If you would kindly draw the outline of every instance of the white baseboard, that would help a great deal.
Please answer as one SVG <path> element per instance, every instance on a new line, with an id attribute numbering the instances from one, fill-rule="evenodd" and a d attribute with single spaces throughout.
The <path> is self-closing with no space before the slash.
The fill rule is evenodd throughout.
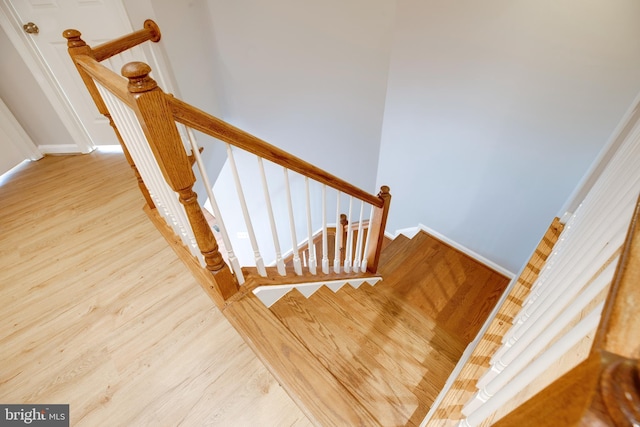
<path id="1" fill-rule="evenodd" d="M 48 145 L 38 145 L 38 149 L 44 154 L 60 155 L 83 154 L 90 152 L 91 151 L 83 151 L 75 144 L 52 144 Z"/>
<path id="2" fill-rule="evenodd" d="M 477 253 L 461 244 L 424 225 L 419 223 L 417 227 L 406 228 L 397 230 L 395 234 L 385 233 L 386 236 L 392 239 L 401 234 L 409 238 L 413 238 L 418 232 L 423 231 L 471 257 L 497 272 L 511 279 L 515 277 L 514 273 Z"/>

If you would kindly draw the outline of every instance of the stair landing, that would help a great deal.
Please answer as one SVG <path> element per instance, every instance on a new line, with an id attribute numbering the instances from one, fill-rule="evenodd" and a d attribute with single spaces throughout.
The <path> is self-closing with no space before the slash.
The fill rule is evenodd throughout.
<path id="1" fill-rule="evenodd" d="M 422 231 L 412 239 L 400 236 L 383 249 L 379 272 L 384 279 L 374 287 L 364 284 L 357 290 L 346 285 L 335 294 L 324 286 L 308 299 L 295 289 L 268 309 L 250 293 L 226 307 L 224 313 L 309 418 L 318 425 L 419 425 L 466 347 L 476 334 L 508 283 L 508 279 Z"/>

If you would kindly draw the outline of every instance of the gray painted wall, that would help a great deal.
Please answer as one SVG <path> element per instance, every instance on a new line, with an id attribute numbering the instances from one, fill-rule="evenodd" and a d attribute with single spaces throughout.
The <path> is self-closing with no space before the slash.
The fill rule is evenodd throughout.
<path id="1" fill-rule="evenodd" d="M 529 256 L 540 237 L 598 153 L 640 89 L 640 28 L 637 24 L 640 2 L 627 0 L 588 3 L 580 0 L 511 2 L 494 0 L 479 2 L 469 0 L 457 2 L 398 0 L 377 182 L 389 185 L 393 196 L 388 231 L 423 224 L 512 271 L 517 271 Z"/>
<path id="2" fill-rule="evenodd" d="M 374 192 L 388 68 L 395 3 L 382 0 L 329 0 L 318 2 L 291 0 L 239 0 L 233 1 L 209 0 L 210 20 L 220 67 L 219 77 L 224 88 L 226 120 L 369 191 Z"/>

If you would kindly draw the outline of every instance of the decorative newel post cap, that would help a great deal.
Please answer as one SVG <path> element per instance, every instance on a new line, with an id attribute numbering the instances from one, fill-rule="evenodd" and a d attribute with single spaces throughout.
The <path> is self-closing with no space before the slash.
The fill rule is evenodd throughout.
<path id="1" fill-rule="evenodd" d="M 125 77 L 129 79 L 128 90 L 132 93 L 139 93 L 149 91 L 157 87 L 157 83 L 148 75 L 151 71 L 151 68 L 145 62 L 131 62 L 124 65 L 121 70 L 121 74 Z"/>
<path id="2" fill-rule="evenodd" d="M 144 28 L 148 29 L 149 30 L 151 34 L 151 38 L 149 39 L 153 42 L 157 42 L 160 41 L 161 37 L 161 33 L 159 28 L 158 25 L 152 20 L 148 19 L 144 21 Z"/>
<path id="3" fill-rule="evenodd" d="M 391 191 L 390 190 L 389 186 L 383 185 L 382 187 L 381 185 L 380 192 L 382 194 L 387 194 Z"/>
<path id="4" fill-rule="evenodd" d="M 80 38 L 81 34 L 78 30 L 72 29 L 66 29 L 62 34 L 67 40 L 67 44 L 68 48 L 86 46 L 86 43 Z"/>

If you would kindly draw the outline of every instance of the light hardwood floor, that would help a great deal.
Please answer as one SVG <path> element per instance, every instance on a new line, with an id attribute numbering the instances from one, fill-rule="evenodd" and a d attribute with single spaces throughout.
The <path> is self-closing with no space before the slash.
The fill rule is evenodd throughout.
<path id="1" fill-rule="evenodd" d="M 207 425 L 234 426 L 304 426 L 311 425 L 204 292 L 142 211 L 144 201 L 121 153 L 47 158 L 28 164 L 0 188 L 0 403 L 69 403 L 73 426 L 196 426 Z"/>

